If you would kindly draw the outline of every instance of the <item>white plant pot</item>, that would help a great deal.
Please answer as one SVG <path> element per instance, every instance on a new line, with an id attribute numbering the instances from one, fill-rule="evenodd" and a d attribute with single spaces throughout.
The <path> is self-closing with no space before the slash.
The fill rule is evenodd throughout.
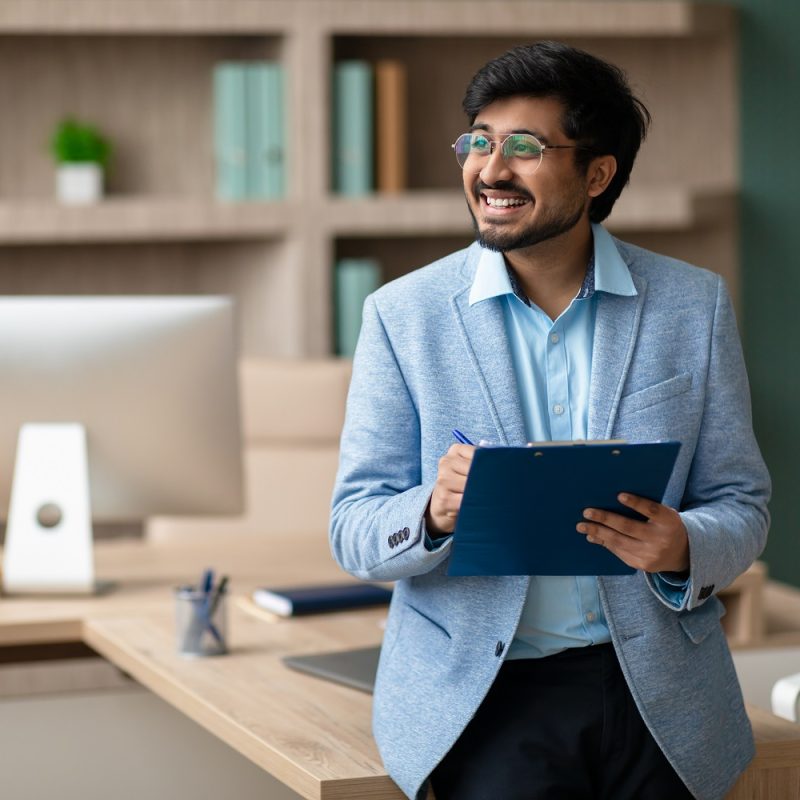
<path id="1" fill-rule="evenodd" d="M 56 188 L 57 198 L 61 203 L 71 205 L 89 204 L 98 202 L 103 196 L 103 169 L 98 163 L 66 163 L 58 166 L 56 176 Z"/>

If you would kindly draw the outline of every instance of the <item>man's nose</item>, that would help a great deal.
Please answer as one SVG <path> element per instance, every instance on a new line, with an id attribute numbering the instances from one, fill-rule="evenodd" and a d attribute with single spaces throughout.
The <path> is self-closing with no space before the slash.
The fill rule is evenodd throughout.
<path id="1" fill-rule="evenodd" d="M 502 147 L 497 143 L 493 143 L 490 153 L 486 161 L 479 174 L 482 181 L 487 184 L 491 185 L 499 180 L 509 179 L 512 174 L 512 171 L 502 155 Z"/>

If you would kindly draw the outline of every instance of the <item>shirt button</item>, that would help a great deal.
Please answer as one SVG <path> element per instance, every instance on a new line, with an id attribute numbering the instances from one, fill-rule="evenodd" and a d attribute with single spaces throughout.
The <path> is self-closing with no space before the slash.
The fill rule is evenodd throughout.
<path id="1" fill-rule="evenodd" d="M 559 336 L 557 333 L 553 333 L 550 335 L 550 339 L 551 343 L 555 344 L 559 342 Z"/>
<path id="2" fill-rule="evenodd" d="M 560 415 L 564 413 L 564 409 L 563 405 L 559 404 L 555 404 L 553 407 L 553 411 L 556 415 Z"/>
<path id="3" fill-rule="evenodd" d="M 589 612 L 585 615 L 585 619 L 589 622 L 593 622 L 596 618 L 596 616 L 594 612 Z"/>

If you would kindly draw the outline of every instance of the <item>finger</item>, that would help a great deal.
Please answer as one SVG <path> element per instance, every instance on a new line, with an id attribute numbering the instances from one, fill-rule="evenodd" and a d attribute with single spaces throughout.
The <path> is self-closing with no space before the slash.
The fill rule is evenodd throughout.
<path id="1" fill-rule="evenodd" d="M 587 534 L 587 541 L 595 545 L 606 548 L 627 565 L 635 569 L 642 569 L 642 559 L 635 541 L 631 538 L 607 528 L 603 528 Z"/>
<path id="2" fill-rule="evenodd" d="M 626 493 L 620 493 L 617 498 L 620 503 L 636 511 L 649 519 L 658 518 L 667 507 L 653 500 Z"/>
<path id="3" fill-rule="evenodd" d="M 465 479 L 469 472 L 471 464 L 471 459 L 467 459 L 457 454 L 453 454 L 449 453 L 441 457 L 438 463 L 438 471 L 439 475 L 457 475 L 461 477 L 462 481 Z"/>
<path id="4" fill-rule="evenodd" d="M 584 518 L 597 525 L 612 529 L 612 530 L 636 539 L 644 539 L 649 533 L 645 523 L 631 519 L 622 515 L 603 510 L 590 508 L 584 510 Z"/>
<path id="5" fill-rule="evenodd" d="M 474 455 L 475 447 L 474 445 L 467 445 L 459 443 L 455 443 L 450 446 L 447 452 L 447 455 L 451 455 L 469 461 L 471 461 Z"/>

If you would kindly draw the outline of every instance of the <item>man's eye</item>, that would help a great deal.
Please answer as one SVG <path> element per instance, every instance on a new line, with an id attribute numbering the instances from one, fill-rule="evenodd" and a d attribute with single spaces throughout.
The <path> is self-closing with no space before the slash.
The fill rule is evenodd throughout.
<path id="1" fill-rule="evenodd" d="M 471 144 L 471 150 L 478 152 L 488 152 L 490 148 L 490 143 L 487 137 L 482 135 L 478 135 L 472 137 Z"/>
<path id="2" fill-rule="evenodd" d="M 523 158 L 537 158 L 541 153 L 541 148 L 537 143 L 526 137 L 510 137 L 506 145 L 508 151 L 511 156 Z"/>

